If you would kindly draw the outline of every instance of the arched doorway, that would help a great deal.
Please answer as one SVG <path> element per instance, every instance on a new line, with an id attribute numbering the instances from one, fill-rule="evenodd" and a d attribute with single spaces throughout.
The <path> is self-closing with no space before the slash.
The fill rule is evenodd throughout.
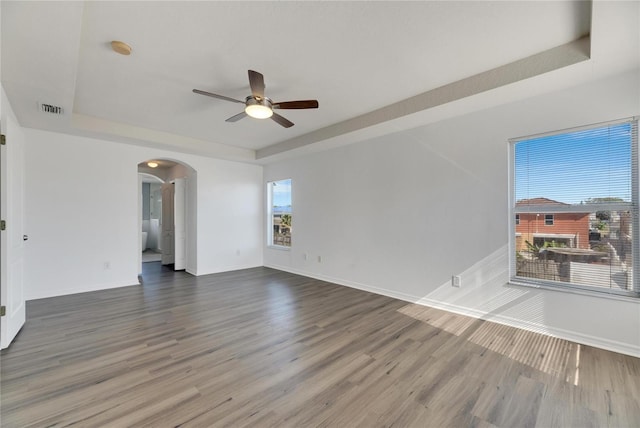
<path id="1" fill-rule="evenodd" d="M 141 198 L 140 206 L 141 210 L 139 214 L 141 217 L 141 243 L 142 263 L 160 261 L 162 260 L 162 242 L 161 238 L 162 214 L 162 187 L 166 182 L 153 174 L 138 172 L 141 183 L 141 187 L 139 191 Z"/>
<path id="2" fill-rule="evenodd" d="M 196 225 L 197 172 L 191 166 L 177 160 L 160 158 L 146 160 L 138 164 L 138 203 L 140 240 L 139 249 L 139 273 L 142 273 L 143 253 L 146 248 L 159 253 L 161 263 L 175 270 L 184 270 L 195 275 L 197 266 Z"/>

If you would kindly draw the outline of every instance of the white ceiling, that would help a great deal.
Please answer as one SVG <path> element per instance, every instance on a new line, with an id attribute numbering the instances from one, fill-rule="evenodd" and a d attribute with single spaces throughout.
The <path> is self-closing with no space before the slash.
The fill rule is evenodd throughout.
<path id="1" fill-rule="evenodd" d="M 1 2 L 2 59 L 1 82 L 22 126 L 89 136 L 210 156 L 250 161 L 349 135 L 345 141 L 373 132 L 387 132 L 398 127 L 392 122 L 451 103 L 559 68 L 598 58 L 598 45 L 607 64 L 591 67 L 593 76 L 639 66 L 638 2 L 622 3 L 611 13 L 612 2 L 595 2 L 592 12 L 591 2 L 394 2 L 238 2 Z M 276 101 L 319 99 L 318 110 L 282 110 L 278 112 L 296 124 L 287 130 L 270 120 L 245 119 L 231 124 L 224 120 L 242 110 L 242 105 L 193 94 L 195 88 L 242 100 L 250 93 L 246 70 L 257 70 L 265 75 L 266 95 Z M 543 54 L 588 35 L 585 57 L 555 50 L 556 62 Z M 123 40 L 134 48 L 130 56 L 120 56 L 110 49 L 111 40 Z M 61 117 L 40 112 L 38 103 L 56 104 L 65 110 Z M 524 73 L 507 68 L 519 61 Z M 500 102 L 507 102 L 521 94 L 503 97 Z M 597 34 L 598 24 L 608 29 Z"/>

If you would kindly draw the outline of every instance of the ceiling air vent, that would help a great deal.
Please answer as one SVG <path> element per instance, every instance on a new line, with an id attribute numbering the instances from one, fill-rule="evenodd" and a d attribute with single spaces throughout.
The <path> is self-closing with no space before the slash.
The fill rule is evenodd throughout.
<path id="1" fill-rule="evenodd" d="M 42 112 L 52 114 L 59 115 L 63 115 L 64 113 L 63 109 L 62 107 L 49 104 L 45 104 L 43 103 L 39 105 Z"/>

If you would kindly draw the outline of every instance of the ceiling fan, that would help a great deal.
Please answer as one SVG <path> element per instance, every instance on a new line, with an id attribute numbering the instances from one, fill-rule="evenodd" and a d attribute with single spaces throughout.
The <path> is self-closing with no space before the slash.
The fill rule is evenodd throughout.
<path id="1" fill-rule="evenodd" d="M 317 100 L 304 100 L 280 102 L 274 102 L 269 98 L 264 95 L 265 86 L 264 81 L 264 76 L 260 73 L 253 70 L 248 70 L 249 81 L 251 90 L 251 94 L 243 101 L 220 95 L 196 89 L 192 89 L 194 93 L 232 102 L 245 104 L 244 111 L 227 119 L 226 122 L 235 122 L 247 116 L 259 119 L 265 119 L 270 118 L 287 129 L 295 124 L 274 111 L 274 109 L 305 109 L 318 108 L 319 105 Z"/>

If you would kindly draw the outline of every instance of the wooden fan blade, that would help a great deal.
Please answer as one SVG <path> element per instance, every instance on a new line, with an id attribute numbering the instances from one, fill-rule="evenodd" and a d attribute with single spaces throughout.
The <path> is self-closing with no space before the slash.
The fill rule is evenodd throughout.
<path id="1" fill-rule="evenodd" d="M 318 108 L 319 104 L 317 100 L 300 100 L 298 101 L 291 101 L 274 103 L 272 108 L 285 109 L 305 109 Z"/>
<path id="2" fill-rule="evenodd" d="M 212 93 L 196 89 L 193 89 L 193 92 L 197 94 L 203 95 L 215 98 L 232 102 L 245 104 L 245 101 L 242 101 L 231 98 L 225 96 Z"/>
<path id="3" fill-rule="evenodd" d="M 294 123 L 274 112 L 273 113 L 272 117 L 270 118 L 282 126 L 286 128 L 291 128 L 294 124 Z"/>
<path id="4" fill-rule="evenodd" d="M 227 119 L 226 118 L 226 122 L 235 122 L 247 116 L 246 112 L 242 111 L 242 112 L 231 117 Z"/>
<path id="5" fill-rule="evenodd" d="M 264 93 L 265 89 L 264 78 L 262 74 L 253 70 L 248 70 L 249 81 L 253 97 L 264 98 Z"/>

